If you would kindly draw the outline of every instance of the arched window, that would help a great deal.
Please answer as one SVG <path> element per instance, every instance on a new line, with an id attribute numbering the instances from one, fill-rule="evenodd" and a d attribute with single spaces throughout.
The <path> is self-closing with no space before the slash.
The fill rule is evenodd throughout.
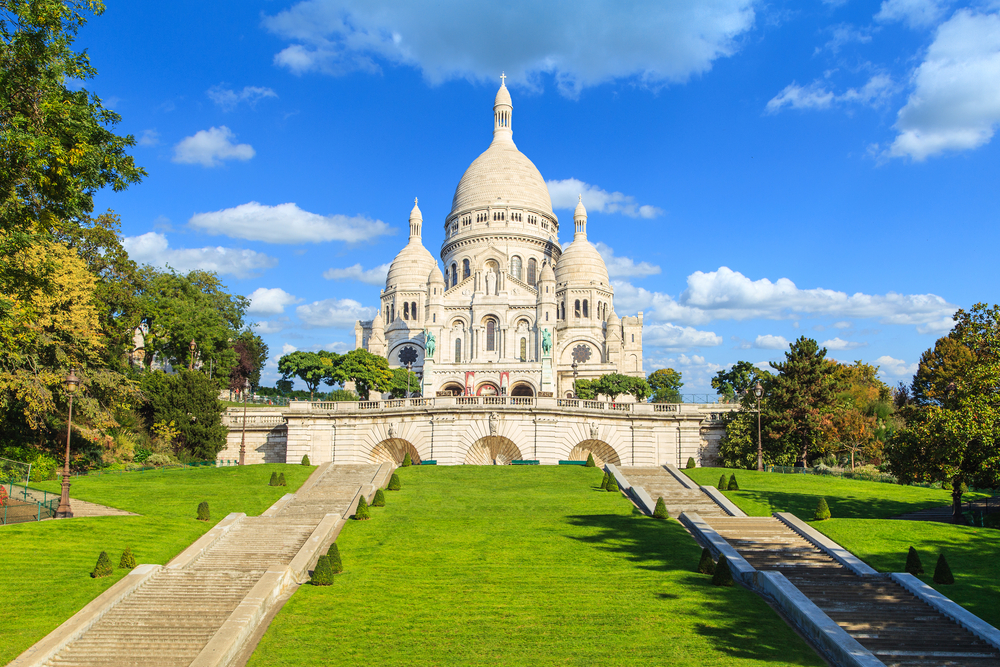
<path id="1" fill-rule="evenodd" d="M 384 318 L 387 322 L 387 324 L 390 320 L 389 319 L 389 308 L 388 305 L 385 309 L 385 313 Z"/>
<path id="2" fill-rule="evenodd" d="M 455 339 L 455 352 L 454 359 L 455 363 L 461 363 L 462 359 L 462 342 L 460 338 Z"/>
<path id="3" fill-rule="evenodd" d="M 390 308 L 390 321 L 394 321 L 395 317 L 394 304 L 392 304 Z"/>
<path id="4" fill-rule="evenodd" d="M 463 280 L 471 275 L 470 268 L 470 263 L 468 259 L 464 259 L 463 262 L 463 277 L 462 275 Z"/>
<path id="5" fill-rule="evenodd" d="M 520 361 L 525 362 L 527 359 L 527 343 L 526 338 L 521 337 L 520 342 Z"/>
<path id="6" fill-rule="evenodd" d="M 588 300 L 584 298 L 583 303 L 583 317 L 585 318 L 589 318 Z"/>
<path id="7" fill-rule="evenodd" d="M 581 316 L 581 304 L 580 300 L 575 300 L 574 309 L 574 314 L 576 318 L 580 318 Z"/>
<path id="8" fill-rule="evenodd" d="M 457 264 L 453 262 L 451 266 L 451 286 L 453 287 L 457 285 L 458 277 L 458 273 Z"/>
<path id="9" fill-rule="evenodd" d="M 515 256 L 511 258 L 511 265 L 510 272 L 512 276 L 518 280 L 522 280 L 522 261 L 519 256 Z"/>
<path id="10" fill-rule="evenodd" d="M 416 302 L 411 302 L 411 315 L 413 320 L 417 320 L 418 319 L 417 314 L 417 306 Z"/>
<path id="11" fill-rule="evenodd" d="M 496 325 L 494 320 L 491 319 L 487 321 L 486 330 L 486 351 L 495 351 Z"/>
<path id="12" fill-rule="evenodd" d="M 537 264 L 535 258 L 529 258 L 527 266 L 527 283 L 532 286 L 535 286 L 536 282 L 536 278 Z"/>
<path id="13" fill-rule="evenodd" d="M 410 311 L 409 304 L 410 303 L 404 302 L 403 317 L 404 320 L 409 320 L 410 318 L 410 314 L 409 316 Z"/>
<path id="14" fill-rule="evenodd" d="M 435 323 L 436 323 L 436 313 L 432 315 L 432 322 Z"/>

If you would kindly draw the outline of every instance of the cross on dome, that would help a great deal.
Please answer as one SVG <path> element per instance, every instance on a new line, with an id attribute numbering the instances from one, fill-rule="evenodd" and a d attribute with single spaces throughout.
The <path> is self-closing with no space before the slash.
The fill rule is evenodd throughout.
<path id="1" fill-rule="evenodd" d="M 505 84 L 505 74 L 502 70 L 501 79 L 501 85 L 504 86 Z"/>

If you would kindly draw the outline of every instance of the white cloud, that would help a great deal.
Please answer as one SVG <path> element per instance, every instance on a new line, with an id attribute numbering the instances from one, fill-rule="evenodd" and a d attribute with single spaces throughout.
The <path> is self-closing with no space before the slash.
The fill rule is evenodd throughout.
<path id="1" fill-rule="evenodd" d="M 919 367 L 917 363 L 908 364 L 904 361 L 886 355 L 878 358 L 873 362 L 880 367 L 880 373 L 898 378 L 907 377 L 914 375 Z"/>
<path id="2" fill-rule="evenodd" d="M 845 321 L 838 321 L 833 324 L 832 327 L 838 329 L 848 329 L 852 326 L 851 322 Z"/>
<path id="3" fill-rule="evenodd" d="M 546 181 L 554 209 L 574 210 L 580 200 L 580 194 L 588 212 L 621 213 L 629 217 L 650 219 L 663 215 L 663 209 L 650 205 L 639 205 L 632 196 L 617 192 L 608 192 L 596 186 L 588 184 L 574 178 L 559 180 Z"/>
<path id="4" fill-rule="evenodd" d="M 282 317 L 275 320 L 271 320 L 254 323 L 251 327 L 259 334 L 266 335 L 279 333 L 287 328 L 291 321 L 286 317 Z"/>
<path id="5" fill-rule="evenodd" d="M 940 26 L 923 62 L 911 76 L 914 89 L 905 106 L 899 111 L 895 128 L 900 132 L 884 155 L 891 157 L 907 156 L 919 161 L 943 152 L 974 149 L 991 141 L 1000 118 L 1000 14 L 981 14 L 964 8 Z"/>
<path id="6" fill-rule="evenodd" d="M 365 307 L 358 302 L 351 299 L 335 299 L 331 298 L 296 307 L 296 313 L 307 327 L 329 327 L 347 329 L 353 329 L 356 321 L 372 319 L 376 313 L 375 308 Z"/>
<path id="7" fill-rule="evenodd" d="M 358 242 L 393 233 L 387 223 L 362 216 L 350 217 L 338 214 L 325 216 L 302 210 L 294 202 L 271 206 L 252 201 L 235 207 L 212 212 L 194 214 L 189 221 L 190 225 L 211 234 L 223 234 L 231 237 L 280 244 L 294 244 L 333 241 Z"/>
<path id="8" fill-rule="evenodd" d="M 649 0 L 632 3 L 626 11 L 614 0 L 596 0 L 583 7 L 519 0 L 500 3 L 470 3 L 463 0 L 447 0 L 429 5 L 398 0 L 307 0 L 264 20 L 266 28 L 293 43 L 275 56 L 275 63 L 297 74 L 314 71 L 337 75 L 353 71 L 378 72 L 381 63 L 410 65 L 420 70 L 433 85 L 454 78 L 493 81 L 504 69 L 512 81 L 537 87 L 540 73 L 552 74 L 564 95 L 575 96 L 584 87 L 624 77 L 635 77 L 649 85 L 683 81 L 709 70 L 716 59 L 736 52 L 736 38 L 750 29 L 754 22 L 753 0 L 683 0 L 667 3 Z"/>
<path id="9" fill-rule="evenodd" d="M 678 326 L 668 323 L 663 324 L 645 324 L 643 328 L 643 341 L 644 345 L 672 350 L 682 350 L 694 347 L 706 347 L 717 346 L 722 343 L 722 338 L 713 332 L 698 330 L 694 328 L 685 326 Z"/>
<path id="10" fill-rule="evenodd" d="M 950 2 L 937 0 L 885 0 L 881 5 L 880 10 L 874 17 L 876 21 L 887 22 L 902 22 L 912 28 L 925 28 L 935 24 L 944 16 Z"/>
<path id="11" fill-rule="evenodd" d="M 876 107 L 886 104 L 898 87 L 887 74 L 880 73 L 873 75 L 861 88 L 851 88 L 838 96 L 826 88 L 825 84 L 817 81 L 806 87 L 801 86 L 794 82 L 790 84 L 767 103 L 765 110 L 767 114 L 774 114 L 786 107 L 809 110 L 818 109 L 827 109 L 839 104 L 854 103 Z"/>
<path id="12" fill-rule="evenodd" d="M 789 342 L 783 336 L 767 335 L 758 335 L 754 342 L 754 347 L 762 349 L 782 350 L 789 347 Z"/>
<path id="13" fill-rule="evenodd" d="M 159 133 L 154 129 L 145 129 L 140 135 L 137 140 L 138 145 L 146 147 L 154 146 L 159 144 Z"/>
<path id="14" fill-rule="evenodd" d="M 384 285 L 390 264 L 386 263 L 366 270 L 359 263 L 352 266 L 344 268 L 331 268 L 323 272 L 323 277 L 329 280 L 354 280 L 371 285 Z"/>
<path id="15" fill-rule="evenodd" d="M 803 316 L 843 318 L 875 318 L 886 324 L 928 326 L 950 316 L 957 310 L 956 306 L 933 294 L 904 295 L 890 292 L 884 295 L 852 294 L 823 288 L 801 289 L 785 277 L 772 282 L 766 278 L 754 281 L 726 267 L 720 267 L 717 271 L 707 272 L 698 271 L 688 276 L 686 289 L 678 298 L 636 287 L 625 281 L 614 281 L 616 309 L 622 312 L 645 311 L 655 320 L 694 325 L 701 325 L 715 320 L 778 319 L 797 319 Z"/>
<path id="16" fill-rule="evenodd" d="M 865 29 L 859 29 L 849 24 L 842 24 L 833 26 L 831 39 L 824 45 L 823 49 L 828 49 L 834 54 L 838 53 L 845 44 L 856 42 L 864 44 L 870 43 L 872 38 L 869 30 Z M 822 49 L 817 47 L 814 53 L 819 53 Z"/>
<path id="17" fill-rule="evenodd" d="M 194 135 L 181 140 L 175 147 L 173 161 L 178 163 L 193 164 L 200 164 L 206 167 L 214 167 L 219 166 L 226 160 L 234 160 L 247 161 L 254 157 L 255 152 L 250 144 L 234 144 L 235 135 L 227 126 L 221 126 L 199 131 Z"/>
<path id="18" fill-rule="evenodd" d="M 283 313 L 285 307 L 301 301 L 301 300 L 279 288 L 264 288 L 262 287 L 255 290 L 250 296 L 251 303 L 247 310 L 248 313 L 256 314 L 273 315 Z"/>
<path id="19" fill-rule="evenodd" d="M 123 238 L 123 245 L 131 258 L 138 263 L 161 267 L 169 266 L 180 272 L 185 272 L 196 269 L 216 272 L 221 275 L 229 274 L 237 278 L 251 277 L 277 265 L 277 259 L 256 251 L 221 247 L 212 247 L 177 249 L 171 248 L 165 235 L 156 232 L 149 232 L 142 235 Z"/>
<path id="20" fill-rule="evenodd" d="M 867 343 L 855 341 L 847 341 L 843 340 L 838 337 L 820 343 L 820 346 L 835 351 L 849 350 L 867 346 Z"/>
<path id="21" fill-rule="evenodd" d="M 631 258 L 615 256 L 612 248 L 602 242 L 596 242 L 595 247 L 604 260 L 611 278 L 646 277 L 662 273 L 660 267 L 644 261 L 636 263 Z"/>
<path id="22" fill-rule="evenodd" d="M 271 97 L 278 98 L 276 92 L 268 87 L 246 86 L 240 91 L 225 88 L 220 84 L 209 89 L 206 93 L 209 98 L 224 110 L 228 111 L 233 109 L 242 102 L 246 102 L 249 106 L 253 107 L 262 99 Z"/>

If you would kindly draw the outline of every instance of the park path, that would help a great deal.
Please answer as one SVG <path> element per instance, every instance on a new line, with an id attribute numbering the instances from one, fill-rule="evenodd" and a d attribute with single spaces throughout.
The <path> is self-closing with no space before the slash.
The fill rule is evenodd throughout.
<path id="1" fill-rule="evenodd" d="M 942 666 L 984 667 L 1000 665 L 1000 652 L 918 598 L 886 575 L 859 576 L 775 517 L 731 516 L 718 505 L 704 509 L 700 499 L 692 499 L 692 493 L 664 468 L 621 468 L 632 485 L 639 485 L 641 480 L 653 501 L 662 496 L 668 508 L 697 505 L 696 513 L 758 571 L 778 571 L 847 633 L 889 667 L 919 667 Z M 707 494 L 699 490 L 704 498 L 711 500 Z"/>
<path id="2" fill-rule="evenodd" d="M 360 491 L 368 494 L 375 487 L 384 486 L 392 469 L 391 465 L 337 465 L 318 470 L 294 496 L 286 496 L 260 517 L 232 515 L 219 524 L 225 532 L 194 558 L 186 557 L 191 547 L 106 611 L 86 630 L 43 664 L 53 667 L 107 667 L 118 666 L 179 667 L 191 665 L 226 664 L 207 654 L 215 636 L 236 612 L 267 573 L 282 571 L 307 548 L 317 552 L 324 544 L 307 545 L 311 535 L 328 516 L 345 517 L 352 511 Z M 13 662 L 12 666 L 38 664 L 26 659 L 30 650 Z M 306 556 L 315 559 L 315 552 Z"/>

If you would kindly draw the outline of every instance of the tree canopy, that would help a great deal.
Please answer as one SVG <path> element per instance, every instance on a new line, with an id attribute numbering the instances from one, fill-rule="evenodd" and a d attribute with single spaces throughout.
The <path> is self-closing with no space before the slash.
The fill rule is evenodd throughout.
<path id="1" fill-rule="evenodd" d="M 279 359 L 278 370 L 286 381 L 293 377 L 297 377 L 305 383 L 310 393 L 310 401 L 320 383 L 325 381 L 329 384 L 333 385 L 333 373 L 340 357 L 336 353 L 324 351 L 315 352 L 301 351 L 294 351 L 284 355 Z"/>
<path id="2" fill-rule="evenodd" d="M 683 402 L 680 392 L 680 389 L 683 385 L 681 373 L 671 368 L 656 370 L 648 376 L 647 381 L 652 393 L 651 402 L 658 403 L 678 403 Z"/>

